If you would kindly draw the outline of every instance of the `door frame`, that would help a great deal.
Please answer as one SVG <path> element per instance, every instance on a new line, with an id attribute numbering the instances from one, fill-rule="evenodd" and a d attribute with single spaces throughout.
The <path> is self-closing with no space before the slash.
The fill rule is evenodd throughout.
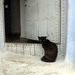
<path id="1" fill-rule="evenodd" d="M 41 44 L 35 44 L 21 43 L 9 43 L 5 42 L 5 31 L 4 18 L 4 0 L 0 0 L 0 12 L 1 20 L 2 20 L 0 24 L 1 29 L 0 27 L 1 33 L 1 46 L 2 50 L 6 50 L 7 52 L 7 50 L 15 52 L 16 53 L 25 54 L 29 55 L 27 54 L 37 56 L 41 56 L 45 53 L 44 52 L 42 48 Z M 58 46 L 58 56 L 62 56 L 65 55 L 66 51 L 66 39 L 67 25 L 67 12 L 68 0 L 61 0 L 61 43 L 56 45 Z"/>

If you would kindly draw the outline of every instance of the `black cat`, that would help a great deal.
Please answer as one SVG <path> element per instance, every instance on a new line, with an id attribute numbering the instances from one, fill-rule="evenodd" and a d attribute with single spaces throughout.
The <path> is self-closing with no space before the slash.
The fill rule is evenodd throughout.
<path id="1" fill-rule="evenodd" d="M 47 37 L 38 37 L 40 42 L 42 43 L 42 46 L 45 51 L 45 55 L 41 58 L 42 61 L 47 62 L 54 62 L 55 61 L 57 57 L 58 51 L 57 45 L 55 43 L 51 42 L 47 39 L 45 38 Z"/>

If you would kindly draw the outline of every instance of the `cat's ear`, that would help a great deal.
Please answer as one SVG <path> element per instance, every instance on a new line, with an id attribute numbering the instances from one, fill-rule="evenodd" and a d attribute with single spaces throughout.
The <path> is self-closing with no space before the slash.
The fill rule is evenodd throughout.
<path id="1" fill-rule="evenodd" d="M 46 40 L 46 36 L 39 37 L 38 35 L 38 39 L 41 43 L 42 42 Z"/>
<path id="2" fill-rule="evenodd" d="M 40 37 L 38 35 L 38 40 L 40 40 Z"/>
<path id="3" fill-rule="evenodd" d="M 39 36 L 38 37 L 39 39 Z"/>
<path id="4" fill-rule="evenodd" d="M 47 36 L 45 36 L 45 39 L 47 39 Z"/>
<path id="5" fill-rule="evenodd" d="M 41 41 L 41 37 L 38 36 L 38 39 L 40 43 Z"/>

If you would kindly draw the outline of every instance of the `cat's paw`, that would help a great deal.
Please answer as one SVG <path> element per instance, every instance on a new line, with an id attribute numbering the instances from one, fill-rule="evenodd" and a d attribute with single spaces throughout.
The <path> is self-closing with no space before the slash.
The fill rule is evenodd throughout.
<path id="1" fill-rule="evenodd" d="M 46 57 L 44 56 L 40 59 L 43 61 L 47 60 L 46 59 Z"/>

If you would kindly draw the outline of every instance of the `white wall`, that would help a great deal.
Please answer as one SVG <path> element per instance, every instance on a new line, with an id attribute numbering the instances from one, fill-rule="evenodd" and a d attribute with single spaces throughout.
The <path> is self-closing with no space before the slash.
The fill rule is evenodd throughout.
<path id="1" fill-rule="evenodd" d="M 0 31 L 0 49 L 1 47 L 1 30 Z M 0 27 L 1 28 L 1 24 Z"/>
<path id="2" fill-rule="evenodd" d="M 1 47 L 1 39 L 2 41 L 1 36 L 1 31 L 2 27 L 1 29 L 2 23 L 2 11 L 1 2 L 3 1 L 0 0 L 0 49 Z"/>
<path id="3" fill-rule="evenodd" d="M 66 51 L 67 49 L 66 54 L 66 60 L 68 63 L 72 63 L 75 62 L 75 0 L 68 0 L 68 22 L 67 35 L 67 46 Z"/>
<path id="4" fill-rule="evenodd" d="M 61 45 L 60 44 L 58 48 L 59 48 L 59 55 L 63 55 L 64 54 L 64 50 L 66 49 L 64 47 L 65 47 L 65 39 L 64 38 L 65 38 L 65 31 L 64 31 L 65 29 L 64 29 L 66 26 L 65 26 L 65 18 L 66 17 L 64 11 L 63 11 L 65 7 L 64 7 L 66 5 L 64 0 L 62 0 L 62 5 L 61 8 L 62 8 L 62 11 L 61 11 L 62 13 L 61 14 L 62 16 L 61 16 Z M 8 49 L 8 47 L 12 49 L 13 48 L 13 50 L 16 52 L 16 49 L 17 49 L 17 51 L 22 51 L 22 50 L 31 50 L 32 49 L 32 51 L 35 50 L 35 45 L 32 44 L 21 44 L 22 46 L 21 48 L 18 43 L 15 44 L 9 44 L 9 43 L 8 44 L 7 43 L 5 44 L 6 49 Z M 36 50 L 37 51 L 39 50 L 40 53 L 40 50 L 41 50 L 40 46 L 37 45 L 36 43 L 36 49 L 38 49 L 38 50 Z M 1 23 L 2 21 L 1 21 L 2 18 L 0 18 L 0 21 L 1 21 L 0 24 L 1 26 L 2 26 L 3 24 L 1 25 Z M 3 39 L 1 39 L 1 37 L 0 37 L 0 40 L 3 40 Z M 2 27 L 0 28 L 1 31 Z M 2 31 L 2 33 L 5 33 Z M 21 0 L 24 1 L 24 0 Z M 31 47 L 31 46 L 33 46 Z M 32 48 L 32 47 L 34 47 Z M 1 1 L 1 0 L 0 0 Z M 3 10 L 3 9 L 2 10 Z M 0 12 L 1 12 L 1 11 Z M 1 16 L 1 15 L 0 16 Z M 23 16 L 23 15 L 22 16 Z M 25 29 L 25 28 L 24 29 Z M 0 34 L 1 35 L 1 34 Z M 1 41 L 0 41 L 1 42 Z M 2 43 L 1 43 L 2 44 Z M 15 49 L 15 50 L 14 49 Z M 12 50 L 11 50 L 12 51 Z M 35 52 L 35 51 L 34 51 Z M 42 53 L 42 52 L 41 52 Z M 38 54 L 39 54 L 39 53 Z"/>
<path id="5" fill-rule="evenodd" d="M 24 0 L 20 0 L 20 18 L 21 30 L 21 36 L 19 37 L 24 37 L 25 35 L 25 28 L 24 23 L 25 25 L 25 20 L 24 16 L 25 14 L 25 10 L 24 12 L 25 8 L 24 9 L 25 5 L 22 4 L 24 4 Z"/>
<path id="6" fill-rule="evenodd" d="M 19 0 L 21 1 L 20 4 L 20 9 L 21 13 L 20 11 L 21 17 L 20 15 L 21 19 L 21 37 L 27 38 L 30 39 L 38 40 L 38 36 L 41 36 L 39 37 L 43 36 L 47 36 L 47 40 L 48 39 L 53 42 L 58 43 L 60 43 L 60 37 L 61 39 L 60 34 L 60 30 L 61 30 L 60 26 L 61 28 L 60 23 L 60 0 L 46 0 L 48 1 L 44 0 L 29 0 L 23 1 L 25 0 Z"/>

